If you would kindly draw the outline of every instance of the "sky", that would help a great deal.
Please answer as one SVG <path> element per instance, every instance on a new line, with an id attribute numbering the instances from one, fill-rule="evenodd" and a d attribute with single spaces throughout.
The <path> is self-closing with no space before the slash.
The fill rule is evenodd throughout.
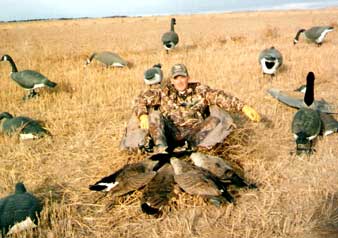
<path id="1" fill-rule="evenodd" d="M 338 7 L 338 0 L 282 0 L 119 0 L 28 0 L 22 0 L 18 1 L 12 0 L 0 0 L 0 21 L 26 20 L 31 19 L 66 18 L 91 17 L 122 16 L 140 16 L 159 15 L 182 14 L 189 14 L 198 13 L 235 11 L 258 10 L 276 10 L 316 8 L 331 7 Z"/>

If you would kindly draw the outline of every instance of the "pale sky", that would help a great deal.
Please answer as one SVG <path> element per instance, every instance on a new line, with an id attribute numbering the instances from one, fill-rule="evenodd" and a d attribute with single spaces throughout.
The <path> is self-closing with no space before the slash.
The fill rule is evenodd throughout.
<path id="1" fill-rule="evenodd" d="M 230 0 L 154 0 L 70 0 L 22 0 L 18 1 L 12 0 L 0 0 L 0 21 L 36 19 L 57 18 L 96 17 L 101 17 L 119 15 L 136 16 L 155 15 L 178 14 L 189 14 L 201 12 L 215 12 L 249 10 L 288 9 L 322 8 L 323 7 L 334 6 L 338 7 L 338 0 L 325 0 L 321 1 L 317 0 Z"/>

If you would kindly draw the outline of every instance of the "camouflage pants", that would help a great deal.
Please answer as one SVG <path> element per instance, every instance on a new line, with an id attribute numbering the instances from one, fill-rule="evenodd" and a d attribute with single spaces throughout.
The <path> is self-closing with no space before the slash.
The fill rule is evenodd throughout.
<path id="1" fill-rule="evenodd" d="M 203 122 L 197 124 L 192 127 L 176 127 L 165 118 L 161 114 L 159 111 L 154 111 L 149 114 L 149 130 L 148 132 L 139 128 L 139 120 L 133 115 L 129 122 L 124 136 L 121 142 L 121 148 L 124 149 L 136 148 L 145 144 L 146 142 L 145 138 L 148 134 L 152 139 L 155 146 L 167 146 L 172 148 L 183 145 L 186 140 L 190 146 L 197 146 L 210 148 L 216 144 L 223 142 L 225 138 L 229 135 L 233 128 L 234 123 L 231 117 L 228 113 L 216 106 L 210 106 L 210 116 L 206 118 Z"/>

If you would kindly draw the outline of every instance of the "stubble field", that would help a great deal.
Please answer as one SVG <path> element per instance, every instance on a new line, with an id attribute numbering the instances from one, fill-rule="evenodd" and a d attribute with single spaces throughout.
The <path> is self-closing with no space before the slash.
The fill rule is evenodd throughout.
<path id="1" fill-rule="evenodd" d="M 289 127 L 296 109 L 286 107 L 268 95 L 265 91 L 271 87 L 292 90 L 305 83 L 306 74 L 312 70 L 316 76 L 314 97 L 337 103 L 338 73 L 338 36 L 337 29 L 327 35 L 324 44 L 320 47 L 301 40 L 295 47 L 292 41 L 298 29 L 319 25 L 329 25 L 338 26 L 338 9 L 297 11 L 236 13 L 184 16 L 176 16 L 176 31 L 181 39 L 176 49 L 167 55 L 160 44 L 161 35 L 168 30 L 171 16 L 132 18 L 117 18 L 16 23 L 0 23 L 0 55 L 9 54 L 15 61 L 19 70 L 28 69 L 39 71 L 58 84 L 57 88 L 40 90 L 40 97 L 24 102 L 22 98 L 26 92 L 20 88 L 9 78 L 10 66 L 7 62 L 0 62 L 0 112 L 6 111 L 18 116 L 23 115 L 43 121 L 54 137 L 20 143 L 17 138 L 0 137 L 0 198 L 13 191 L 15 182 L 23 181 L 29 191 L 41 198 L 45 205 L 38 230 L 24 234 L 28 237 L 186 237 L 313 237 L 336 237 L 338 229 L 338 196 L 338 134 L 318 139 L 316 146 L 317 151 L 313 156 L 300 158 L 289 154 L 296 147 Z M 112 202 L 108 195 L 100 200 L 101 194 L 89 191 L 88 185 L 109 174 L 128 163 L 140 160 L 145 156 L 120 152 L 119 143 L 132 110 L 132 101 L 146 87 L 143 82 L 143 71 L 157 62 L 162 64 L 165 76 L 169 75 L 170 67 L 177 62 L 186 64 L 192 78 L 235 95 L 255 108 L 263 117 L 262 123 L 254 123 L 244 120 L 241 116 L 237 131 L 229 138 L 230 144 L 226 153 L 218 152 L 242 167 L 245 177 L 258 185 L 259 189 L 237 192 L 236 205 L 226 204 L 219 208 L 205 202 L 199 198 L 180 193 L 173 200 L 162 217 L 156 218 L 143 214 L 139 206 L 140 191 Z M 258 55 L 261 50 L 274 45 L 284 55 L 284 64 L 276 78 L 263 77 L 258 62 Z M 83 63 L 91 53 L 105 50 L 114 51 L 135 65 L 129 69 L 108 69 L 94 62 L 85 68 Z"/>

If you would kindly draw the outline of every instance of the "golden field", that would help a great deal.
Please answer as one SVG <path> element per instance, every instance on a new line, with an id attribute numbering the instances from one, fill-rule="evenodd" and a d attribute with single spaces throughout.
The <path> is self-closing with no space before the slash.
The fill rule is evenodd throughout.
<path id="1" fill-rule="evenodd" d="M 46 21 L 14 23 L 0 23 L 0 55 L 9 54 L 15 61 L 19 70 L 28 69 L 39 71 L 58 84 L 57 88 L 40 90 L 40 97 L 24 102 L 22 98 L 26 92 L 20 88 L 9 78 L 10 66 L 8 62 L 0 62 L 0 112 L 7 111 L 17 116 L 24 115 L 44 122 L 54 137 L 20 143 L 17 138 L 0 137 L 0 198 L 13 191 L 15 182 L 23 181 L 28 189 L 42 199 L 45 205 L 38 229 L 33 232 L 27 232 L 26 237 L 68 238 L 73 237 L 230 237 L 236 238 L 269 237 L 286 237 L 313 238 L 338 236 L 338 134 L 318 139 L 316 146 L 317 151 L 312 157 L 297 157 L 289 153 L 296 148 L 290 126 L 295 109 L 286 107 L 268 95 L 265 91 L 271 87 L 292 90 L 305 83 L 306 74 L 312 70 L 316 76 L 314 97 L 337 103 L 338 73 L 338 9 L 318 10 L 236 13 L 176 16 L 177 24 L 175 28 L 180 38 L 178 47 L 167 55 L 161 45 L 161 35 L 168 30 L 171 16 L 151 17 L 89 19 L 60 21 Z M 259 123 L 245 122 L 238 126 L 227 157 L 242 166 L 246 178 L 258 185 L 258 190 L 239 191 L 236 197 L 236 205 L 226 204 L 219 208 L 204 202 L 199 198 L 180 193 L 174 198 L 164 215 L 157 219 L 142 213 L 139 205 L 140 191 L 113 202 L 107 196 L 101 199 L 102 194 L 89 191 L 88 185 L 111 173 L 129 162 L 141 160 L 144 156 L 119 151 L 119 143 L 131 112 L 133 98 L 146 88 L 143 82 L 143 71 L 156 63 L 162 63 L 165 76 L 169 75 L 170 67 L 177 62 L 186 64 L 192 78 L 235 95 L 254 107 L 265 118 Z M 261 50 L 274 45 L 283 54 L 284 64 L 276 78 L 263 77 L 258 62 L 258 55 Z M 106 50 L 115 52 L 135 64 L 131 69 L 106 68 L 94 62 L 85 68 L 83 63 L 91 53 Z M 298 29 L 316 25 L 333 25 L 336 29 L 328 34 L 321 48 L 302 40 L 294 46 L 292 41 Z"/>

